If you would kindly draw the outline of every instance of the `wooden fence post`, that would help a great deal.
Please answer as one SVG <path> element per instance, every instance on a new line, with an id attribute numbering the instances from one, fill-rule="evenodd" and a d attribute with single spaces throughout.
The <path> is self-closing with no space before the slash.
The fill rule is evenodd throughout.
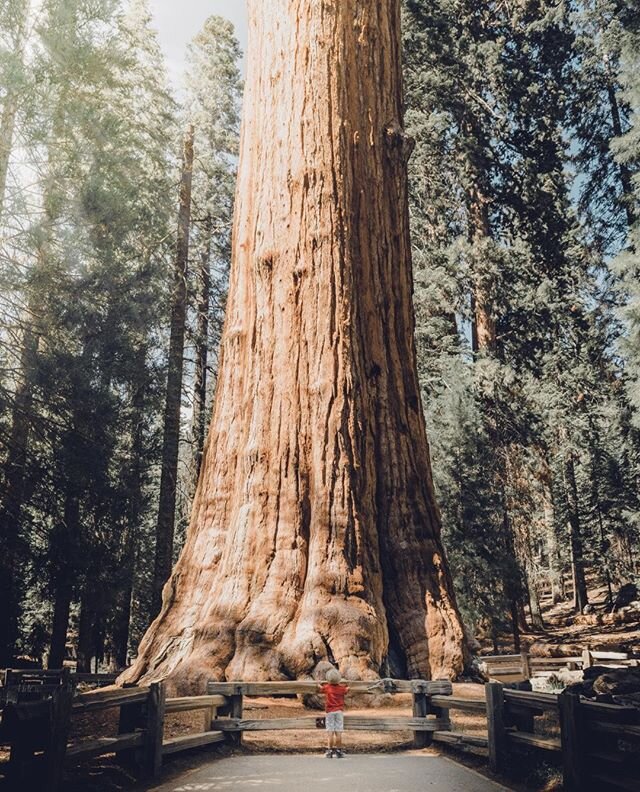
<path id="1" fill-rule="evenodd" d="M 203 731 L 207 732 L 211 731 L 211 725 L 212 721 L 216 718 L 217 714 L 217 707 L 210 707 L 204 710 L 204 718 Z"/>
<path id="2" fill-rule="evenodd" d="M 13 669 L 7 669 L 5 672 L 4 687 L 5 685 L 6 694 L 5 703 L 17 703 L 18 699 L 18 693 L 15 681 L 16 673 Z"/>
<path id="3" fill-rule="evenodd" d="M 146 705 L 146 726 L 143 751 L 142 764 L 143 773 L 155 778 L 160 772 L 162 765 L 162 747 L 163 741 L 166 691 L 165 682 L 151 683 Z"/>
<path id="4" fill-rule="evenodd" d="M 426 718 L 429 711 L 429 703 L 424 684 L 416 683 L 413 686 L 413 718 Z M 414 747 L 421 748 L 429 746 L 432 741 L 432 733 L 425 731 L 414 731 Z"/>
<path id="5" fill-rule="evenodd" d="M 238 686 L 235 690 L 234 694 L 230 696 L 230 717 L 233 719 L 242 719 L 243 713 L 243 702 L 242 687 Z M 237 746 L 241 746 L 243 736 L 241 730 L 236 732 L 230 732 L 229 737 L 231 743 Z"/>
<path id="6" fill-rule="evenodd" d="M 48 744 L 45 753 L 47 778 L 49 783 L 48 788 L 52 792 L 56 792 L 62 784 L 65 758 L 71 723 L 71 717 L 74 692 L 74 686 L 69 669 L 65 668 L 62 675 L 60 688 L 53 693 L 51 703 L 49 727 Z"/>
<path id="7" fill-rule="evenodd" d="M 565 691 L 560 694 L 558 699 L 560 714 L 560 720 L 562 747 L 563 769 L 563 789 L 567 792 L 584 792 L 587 788 L 584 762 L 585 758 L 584 729 L 580 715 L 580 698 L 578 694 Z"/>
<path id="8" fill-rule="evenodd" d="M 522 665 L 522 673 L 526 680 L 530 680 L 532 675 L 531 670 L 530 659 L 528 651 L 521 651 Z"/>
<path id="9" fill-rule="evenodd" d="M 118 730 L 119 735 L 132 733 L 144 725 L 144 714 L 143 716 L 144 703 L 138 702 L 123 704 L 120 707 Z M 135 764 L 136 758 L 136 749 L 129 749 L 117 751 L 116 756 L 118 761 L 125 765 Z M 129 688 L 136 687 L 136 684 L 125 684 L 123 688 Z"/>
<path id="10" fill-rule="evenodd" d="M 498 773 L 505 769 L 507 761 L 507 736 L 504 718 L 504 705 L 503 684 L 494 682 L 485 684 L 485 693 L 487 709 L 488 739 L 489 763 L 492 771 Z"/>

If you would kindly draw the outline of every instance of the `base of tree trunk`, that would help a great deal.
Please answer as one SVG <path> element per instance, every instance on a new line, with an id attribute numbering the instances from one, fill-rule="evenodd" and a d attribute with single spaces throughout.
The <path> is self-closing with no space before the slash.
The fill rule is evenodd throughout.
<path id="1" fill-rule="evenodd" d="M 173 624 L 181 609 L 172 596 L 166 600 L 161 613 L 145 637 L 134 665 L 120 676 L 119 683 L 147 683 L 164 679 L 172 695 L 202 694 L 208 681 L 276 681 L 323 677 L 328 663 L 336 665 L 347 679 L 375 679 L 388 676 L 399 678 L 457 678 L 464 670 L 467 659 L 464 652 L 465 640 L 456 614 L 433 610 L 425 620 L 424 611 L 412 620 L 416 635 L 412 651 L 406 652 L 397 639 L 389 641 L 389 631 L 384 614 L 377 614 L 362 598 L 339 595 L 317 596 L 300 603 L 291 620 L 280 632 L 272 634 L 273 620 L 284 615 L 272 612 L 259 617 L 249 611 L 237 625 L 228 618 L 208 622 L 206 630 L 190 627 L 174 631 L 168 630 L 166 616 L 170 611 Z M 429 656 L 429 645 L 437 654 Z"/>

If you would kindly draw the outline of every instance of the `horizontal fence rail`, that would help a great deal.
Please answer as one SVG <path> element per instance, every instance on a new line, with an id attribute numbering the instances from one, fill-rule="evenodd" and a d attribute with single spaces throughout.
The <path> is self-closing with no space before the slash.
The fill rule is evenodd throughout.
<path id="1" fill-rule="evenodd" d="M 312 680 L 297 680 L 299 681 L 257 682 L 209 682 L 207 686 L 207 693 L 211 694 L 232 695 L 241 695 L 251 697 L 265 697 L 285 695 L 294 695 L 317 694 L 319 682 Z M 369 681 L 348 681 L 351 694 L 363 693 L 424 693 L 430 695 L 439 694 L 450 695 L 452 691 L 452 684 L 447 680 L 406 680 L 385 679 Z"/>

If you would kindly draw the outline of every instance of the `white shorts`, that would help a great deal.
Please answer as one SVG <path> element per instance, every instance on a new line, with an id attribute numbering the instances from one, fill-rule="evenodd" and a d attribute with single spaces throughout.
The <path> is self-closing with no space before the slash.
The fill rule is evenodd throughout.
<path id="1" fill-rule="evenodd" d="M 340 710 L 335 712 L 330 712 L 325 714 L 326 728 L 327 731 L 336 732 L 344 732 L 344 713 Z"/>

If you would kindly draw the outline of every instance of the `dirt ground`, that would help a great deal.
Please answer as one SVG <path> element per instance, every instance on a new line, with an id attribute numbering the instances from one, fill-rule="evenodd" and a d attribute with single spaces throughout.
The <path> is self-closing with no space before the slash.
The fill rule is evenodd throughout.
<path id="1" fill-rule="evenodd" d="M 640 619 L 632 617 L 629 621 L 625 621 L 625 614 L 609 614 L 607 606 L 607 587 L 592 576 L 589 580 L 589 598 L 592 611 L 589 615 L 576 615 L 573 611 L 571 602 L 564 602 L 554 605 L 548 596 L 540 599 L 545 627 L 542 631 L 526 630 L 521 633 L 522 648 L 528 648 L 535 644 L 534 653 L 544 653 L 547 648 L 551 654 L 564 655 L 575 654 L 577 649 L 588 647 L 593 650 L 612 651 L 621 651 L 640 656 Z M 499 642 L 499 653 L 506 654 L 514 651 L 513 641 L 510 635 L 501 635 Z M 490 640 L 479 637 L 483 654 L 494 654 Z"/>

